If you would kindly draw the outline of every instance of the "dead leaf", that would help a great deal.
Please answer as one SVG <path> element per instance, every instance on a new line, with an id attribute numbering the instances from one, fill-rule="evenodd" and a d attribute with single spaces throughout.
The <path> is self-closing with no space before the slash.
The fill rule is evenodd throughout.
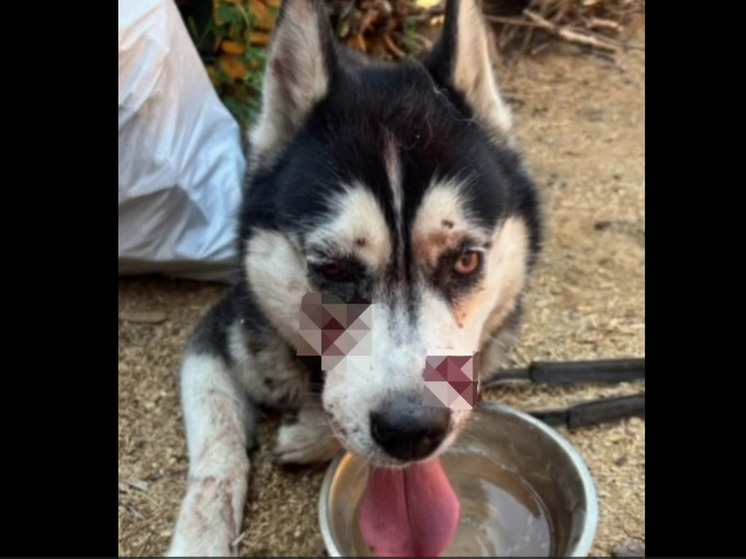
<path id="1" fill-rule="evenodd" d="M 220 66 L 231 79 L 237 81 L 243 80 L 247 70 L 245 64 L 235 56 L 231 55 L 225 55 L 220 57 Z"/>
<path id="2" fill-rule="evenodd" d="M 223 53 L 230 55 L 242 55 L 245 51 L 245 46 L 240 43 L 236 41 L 228 40 L 224 40 L 221 44 L 221 49 Z"/>
<path id="3" fill-rule="evenodd" d="M 252 31 L 249 35 L 249 40 L 252 45 L 265 46 L 269 44 L 270 35 L 268 32 L 260 31 Z"/>

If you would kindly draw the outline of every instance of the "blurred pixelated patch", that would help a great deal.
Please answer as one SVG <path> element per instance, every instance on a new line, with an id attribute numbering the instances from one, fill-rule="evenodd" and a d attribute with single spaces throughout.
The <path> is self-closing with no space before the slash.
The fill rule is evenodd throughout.
<path id="1" fill-rule="evenodd" d="M 478 354 L 471 355 L 430 355 L 426 356 L 425 375 L 425 387 L 423 395 L 423 404 L 432 407 L 448 407 L 454 410 L 466 410 L 471 409 L 477 404 L 478 388 Z"/>
<path id="2" fill-rule="evenodd" d="M 364 368 L 370 360 L 358 358 L 370 358 L 372 350 L 372 339 L 371 330 L 373 319 L 372 304 L 363 298 L 354 298 L 347 300 L 335 295 L 315 293 L 308 293 L 302 298 L 299 320 L 299 329 L 296 344 L 298 359 L 320 366 L 322 371 L 329 371 L 342 365 L 355 368 Z"/>

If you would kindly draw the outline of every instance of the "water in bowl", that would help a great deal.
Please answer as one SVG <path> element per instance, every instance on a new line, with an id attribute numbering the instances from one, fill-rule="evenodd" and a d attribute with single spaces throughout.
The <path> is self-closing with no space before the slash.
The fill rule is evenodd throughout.
<path id="1" fill-rule="evenodd" d="M 455 453 L 444 455 L 441 460 L 461 503 L 461 518 L 459 528 L 453 542 L 442 556 L 477 556 L 548 557 L 552 555 L 552 529 L 547 511 L 535 491 L 517 474 L 480 455 Z M 362 492 L 358 500 L 355 514 L 348 516 L 349 525 L 344 527 L 352 537 L 355 556 L 375 557 L 375 555 L 366 544 L 359 529 L 359 509 L 362 498 Z"/>

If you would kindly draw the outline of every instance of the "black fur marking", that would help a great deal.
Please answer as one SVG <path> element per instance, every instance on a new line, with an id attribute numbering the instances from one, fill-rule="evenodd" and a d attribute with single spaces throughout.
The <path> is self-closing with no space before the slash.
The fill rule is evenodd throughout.
<path id="1" fill-rule="evenodd" d="M 229 367 L 233 364 L 228 345 L 228 339 L 227 328 L 234 323 L 237 316 L 237 308 L 234 303 L 235 297 L 231 296 L 233 291 L 216 305 L 206 314 L 190 337 L 188 344 L 190 351 L 221 357 Z"/>
<path id="2" fill-rule="evenodd" d="M 443 29 L 440 38 L 427 58 L 426 63 L 436 80 L 443 85 L 453 85 L 454 62 L 456 55 L 457 45 L 458 13 L 460 0 L 451 0 L 446 3 Z"/>
<path id="3" fill-rule="evenodd" d="M 320 394 L 322 391 L 324 383 L 324 375 L 321 366 L 322 356 L 296 356 L 296 361 L 302 365 L 309 373 L 310 382 L 309 389 L 311 393 Z"/>
<path id="4" fill-rule="evenodd" d="M 335 294 L 347 301 L 356 298 L 367 301 L 372 300 L 372 289 L 373 283 L 367 268 L 360 260 L 351 255 L 316 254 L 317 256 L 332 261 L 337 262 L 343 271 L 339 277 L 331 278 L 324 275 L 322 267 L 309 266 L 308 276 L 311 283 L 321 292 Z"/>

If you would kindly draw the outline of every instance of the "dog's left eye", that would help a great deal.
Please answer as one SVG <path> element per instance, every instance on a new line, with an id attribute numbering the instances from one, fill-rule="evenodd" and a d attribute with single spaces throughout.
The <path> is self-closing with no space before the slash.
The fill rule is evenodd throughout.
<path id="1" fill-rule="evenodd" d="M 346 267 L 340 262 L 328 262 L 314 267 L 315 271 L 326 279 L 332 281 L 338 281 L 342 279 L 346 276 Z"/>
<path id="2" fill-rule="evenodd" d="M 482 253 L 477 251 L 467 251 L 460 255 L 454 266 L 454 271 L 461 275 L 470 275 L 476 272 L 480 266 L 482 257 Z"/>

